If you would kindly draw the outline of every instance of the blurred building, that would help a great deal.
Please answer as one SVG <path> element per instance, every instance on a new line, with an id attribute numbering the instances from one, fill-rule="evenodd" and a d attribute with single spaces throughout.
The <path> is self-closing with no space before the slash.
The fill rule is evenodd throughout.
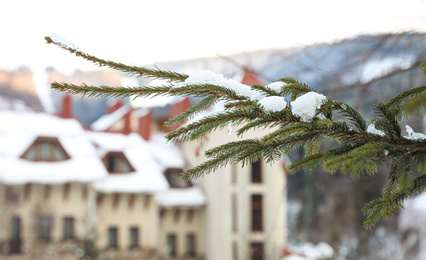
<path id="1" fill-rule="evenodd" d="M 234 165 L 225 167 L 210 175 L 191 182 L 182 181 L 179 176 L 186 168 L 195 166 L 204 161 L 203 153 L 206 149 L 235 139 L 235 135 L 220 131 L 209 134 L 203 141 L 174 145 L 165 143 L 161 125 L 152 117 L 152 108 L 156 106 L 155 100 L 143 107 L 136 107 L 116 101 L 108 103 L 107 113 L 92 124 L 90 130 L 86 130 L 73 118 L 70 97 L 64 96 L 60 117 L 42 113 L 9 111 L 0 112 L 0 128 L 0 255 L 2 259 L 92 259 L 100 249 L 99 259 L 279 259 L 286 242 L 285 225 L 285 167 L 283 163 L 269 165 L 261 160 L 245 167 Z M 168 117 L 178 114 L 189 106 L 189 99 L 168 99 Z M 253 84 L 254 75 L 247 69 L 241 79 L 244 84 Z M 265 132 L 249 132 L 246 137 L 262 136 Z"/>

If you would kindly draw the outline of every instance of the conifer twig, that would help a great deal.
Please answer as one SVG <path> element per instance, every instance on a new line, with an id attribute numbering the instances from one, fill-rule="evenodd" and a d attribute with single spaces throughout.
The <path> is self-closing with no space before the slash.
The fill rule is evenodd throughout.
<path id="1" fill-rule="evenodd" d="M 162 79 L 170 80 L 180 82 L 184 81 L 188 76 L 188 75 L 180 73 L 162 70 L 158 69 L 150 69 L 143 67 L 126 65 L 122 63 L 101 59 L 89 54 L 54 41 L 48 36 L 46 36 L 45 39 L 47 43 L 54 44 L 76 55 L 96 64 L 101 67 L 108 67 L 112 69 L 124 72 L 141 77 L 148 77 Z"/>
<path id="2" fill-rule="evenodd" d="M 166 122 L 167 126 L 184 123 L 219 100 L 225 101 L 224 110 L 203 117 L 193 121 L 167 134 L 166 139 L 174 143 L 200 139 L 210 132 L 229 126 L 229 124 L 242 125 L 237 131 L 238 136 L 256 128 L 279 127 L 276 130 L 262 137 L 232 142 L 212 148 L 205 153 L 208 160 L 182 174 L 184 179 L 193 179 L 215 171 L 231 163 L 249 164 L 262 158 L 267 162 L 273 162 L 298 147 L 305 148 L 305 157 L 289 166 L 292 170 L 311 169 L 321 164 L 327 172 L 335 173 L 339 169 L 355 178 L 363 174 L 375 175 L 381 162 L 391 161 L 388 182 L 381 197 L 364 206 L 363 211 L 367 216 L 364 226 L 368 228 L 372 226 L 381 218 L 389 218 L 405 199 L 414 194 L 422 192 L 426 189 L 426 141 L 422 134 L 410 131 L 409 136 L 402 137 L 400 124 L 401 116 L 407 113 L 407 107 L 422 108 L 426 106 L 424 101 L 426 86 L 422 86 L 402 92 L 386 103 L 379 102 L 374 106 L 377 116 L 368 127 L 364 117 L 356 110 L 344 102 L 320 95 L 316 89 L 292 77 L 281 78 L 278 87 L 270 85 L 233 85 L 224 76 L 217 82 L 214 73 L 201 74 L 209 80 L 190 77 L 182 73 L 132 66 L 101 59 L 59 42 L 55 42 L 49 37 L 45 37 L 47 41 L 96 64 L 142 77 L 151 77 L 169 80 L 170 84 L 156 87 L 126 87 L 92 86 L 84 84 L 53 83 L 52 88 L 59 91 L 96 97 L 149 97 L 166 95 L 171 96 L 193 96 L 202 98 L 199 102 Z M 297 102 L 303 100 L 303 106 L 295 109 L 296 105 L 290 108 L 284 100 L 285 95 L 294 100 L 309 92 L 316 97 L 309 99 L 300 98 Z M 334 140 L 333 147 L 328 149 L 320 149 L 324 139 Z M 334 111 L 344 116 L 343 121 L 333 119 Z M 281 102 L 278 109 L 268 101 Z M 426 74 L 426 60 L 421 66 Z M 308 112 L 304 109 L 305 99 L 307 104 Z"/>

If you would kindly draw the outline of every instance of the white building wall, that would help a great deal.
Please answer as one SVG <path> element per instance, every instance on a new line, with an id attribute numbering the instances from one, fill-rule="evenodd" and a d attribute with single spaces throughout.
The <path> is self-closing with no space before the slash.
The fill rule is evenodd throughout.
<path id="1" fill-rule="evenodd" d="M 285 230 L 286 222 L 285 206 L 286 196 L 285 189 L 286 185 L 285 170 L 281 161 L 271 165 L 262 162 L 262 183 L 251 183 L 251 166 L 241 167 L 241 165 L 231 165 L 198 179 L 208 200 L 208 204 L 206 208 L 206 254 L 208 260 L 220 259 L 225 260 L 243 260 L 250 259 L 250 243 L 255 242 L 264 243 L 264 259 L 272 260 L 279 259 L 286 242 L 286 234 Z M 189 164 L 192 168 L 205 160 L 203 155 L 206 150 L 224 143 L 237 140 L 235 134 L 230 135 L 224 130 L 212 133 L 201 142 L 192 142 L 182 145 Z M 251 194 L 261 194 L 263 198 L 263 232 L 251 232 Z M 232 196 L 236 196 L 237 231 L 233 231 L 232 222 Z M 247 138 L 263 135 L 267 132 L 258 129 L 256 133 L 252 132 L 243 136 Z M 236 183 L 233 183 L 233 171 L 236 175 Z M 198 157 L 195 151 L 201 147 Z"/>

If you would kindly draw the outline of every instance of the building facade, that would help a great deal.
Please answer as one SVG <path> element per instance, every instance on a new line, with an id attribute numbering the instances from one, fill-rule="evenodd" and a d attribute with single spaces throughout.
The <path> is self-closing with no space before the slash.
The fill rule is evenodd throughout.
<path id="1" fill-rule="evenodd" d="M 0 122 L 9 122 L 0 126 L 0 255 L 1 259 L 129 259 L 175 259 L 244 260 L 279 259 L 286 243 L 285 218 L 285 165 L 281 162 L 269 165 L 261 160 L 245 167 L 230 165 L 192 182 L 184 182 L 179 177 L 181 172 L 204 161 L 203 152 L 212 147 L 235 140 L 235 135 L 219 132 L 209 134 L 201 143 L 197 142 L 175 145 L 164 143 L 164 133 L 157 131 L 162 129 L 153 119 L 151 107 L 136 108 L 120 103 L 111 103 L 108 113 L 92 125 L 92 130 L 85 130 L 72 116 L 69 98 L 64 98 L 62 118 L 42 113 L 0 111 Z M 189 99 L 169 100 L 170 116 L 176 115 L 189 106 Z M 247 133 L 247 138 L 259 136 L 266 132 Z M 242 80 L 256 78 L 246 72 Z"/>

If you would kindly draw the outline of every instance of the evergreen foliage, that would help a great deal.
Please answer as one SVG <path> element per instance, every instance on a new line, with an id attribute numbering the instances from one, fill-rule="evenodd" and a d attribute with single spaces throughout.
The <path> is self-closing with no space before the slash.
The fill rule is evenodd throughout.
<path id="1" fill-rule="evenodd" d="M 368 216 L 363 226 L 370 228 L 381 218 L 389 219 L 397 208 L 402 208 L 404 200 L 414 194 L 423 192 L 426 187 L 426 141 L 425 137 L 415 138 L 401 135 L 400 119 L 409 115 L 414 110 L 420 110 L 425 108 L 426 86 L 416 87 L 400 93 L 386 103 L 378 102 L 374 108 L 377 116 L 368 127 L 366 121 L 355 109 L 341 101 L 329 97 L 325 99 L 310 121 L 304 121 L 288 107 L 279 111 L 266 110 L 254 99 L 222 84 L 206 83 L 195 84 L 191 83 L 184 84 L 189 75 L 173 72 L 126 65 L 98 58 L 70 47 L 46 37 L 46 42 L 54 44 L 98 65 L 125 72 L 141 77 L 157 78 L 168 80 L 169 84 L 158 87 L 147 86 L 143 87 L 125 86 L 114 87 L 104 86 L 89 86 L 83 83 L 79 85 L 53 82 L 52 88 L 62 92 L 99 97 L 149 97 L 165 95 L 174 96 L 194 96 L 202 98 L 199 102 L 182 113 L 166 122 L 167 126 L 184 123 L 188 119 L 190 122 L 167 135 L 167 140 L 174 143 L 199 140 L 210 132 L 227 127 L 229 124 L 241 126 L 237 132 L 238 137 L 252 129 L 277 127 L 275 131 L 260 138 L 245 139 L 225 144 L 208 150 L 205 154 L 208 160 L 202 164 L 186 171 L 181 176 L 186 179 L 193 179 L 213 172 L 219 168 L 232 163 L 248 164 L 261 158 L 270 163 L 280 159 L 285 154 L 296 148 L 305 148 L 305 157 L 290 166 L 291 170 L 311 169 L 316 166 L 322 165 L 327 172 L 334 173 L 339 169 L 355 178 L 363 174 L 374 175 L 377 171 L 380 164 L 389 165 L 388 182 L 383 191 L 383 196 L 367 204 L 362 211 Z M 255 91 L 266 97 L 274 96 L 288 97 L 293 101 L 302 95 L 311 92 L 319 93 L 314 88 L 290 76 L 277 80 L 283 86 L 279 88 L 257 85 L 250 86 L 251 91 Z M 193 117 L 220 100 L 225 102 L 224 111 L 192 122 Z M 321 144 L 325 139 L 333 140 L 333 146 L 329 149 L 322 149 Z M 426 74 L 426 61 L 422 65 L 422 69 Z M 341 116 L 339 120 L 334 119 L 337 115 Z M 368 130 L 372 126 L 374 131 Z"/>

